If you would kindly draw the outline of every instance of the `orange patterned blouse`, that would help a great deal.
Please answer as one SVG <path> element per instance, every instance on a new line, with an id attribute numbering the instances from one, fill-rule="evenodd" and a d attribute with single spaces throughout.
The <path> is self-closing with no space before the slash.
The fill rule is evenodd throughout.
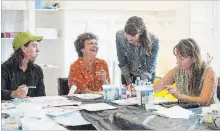
<path id="1" fill-rule="evenodd" d="M 73 93 L 81 93 L 82 90 L 88 89 L 92 91 L 102 91 L 102 85 L 101 81 L 99 81 L 97 76 L 93 76 L 92 73 L 92 72 L 86 70 L 85 64 L 82 58 L 77 58 L 79 59 L 72 64 L 71 63 L 70 69 L 68 83 L 69 88 L 71 88 L 73 84 L 77 87 L 76 91 Z M 99 72 L 104 69 L 106 73 L 106 78 L 109 83 L 110 83 L 109 72 L 107 63 L 104 60 L 96 58 L 95 61 L 95 65 L 93 68 L 93 69 L 95 72 Z"/>

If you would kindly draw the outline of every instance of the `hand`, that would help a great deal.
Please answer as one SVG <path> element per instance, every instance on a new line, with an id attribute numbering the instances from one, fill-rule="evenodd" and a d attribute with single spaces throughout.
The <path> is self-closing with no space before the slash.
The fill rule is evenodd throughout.
<path id="1" fill-rule="evenodd" d="M 178 89 L 170 85 L 165 85 L 165 87 L 167 90 L 169 94 L 171 94 L 178 99 L 181 99 L 182 98 L 182 94 L 177 90 Z"/>
<path id="2" fill-rule="evenodd" d="M 89 89 L 87 88 L 83 90 L 80 92 L 84 94 L 88 93 L 92 93 L 93 92 Z"/>
<path id="3" fill-rule="evenodd" d="M 93 94 L 98 94 L 103 96 L 104 94 L 104 92 L 102 91 L 94 91 Z"/>
<path id="4" fill-rule="evenodd" d="M 22 98 L 20 99 L 26 98 L 27 93 L 27 89 L 26 85 L 22 85 L 18 87 L 17 90 L 11 92 L 11 94 L 10 94 L 12 98 Z"/>
<path id="5" fill-rule="evenodd" d="M 96 76 L 98 77 L 98 80 L 100 80 L 102 84 L 108 84 L 108 80 L 106 78 L 106 72 L 103 68 L 100 72 L 96 72 Z"/>
<path id="6" fill-rule="evenodd" d="M 122 86 L 126 86 L 127 90 L 130 92 L 135 90 L 135 86 L 132 84 L 131 84 L 127 85 L 128 86 L 124 85 Z"/>

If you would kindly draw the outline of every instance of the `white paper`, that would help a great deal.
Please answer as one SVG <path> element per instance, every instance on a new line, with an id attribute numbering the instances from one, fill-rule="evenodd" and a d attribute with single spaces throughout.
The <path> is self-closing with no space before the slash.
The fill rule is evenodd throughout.
<path id="1" fill-rule="evenodd" d="M 138 103 L 137 97 L 131 97 L 133 98 L 122 99 L 120 100 L 115 100 L 111 102 L 119 105 L 137 105 Z"/>
<path id="2" fill-rule="evenodd" d="M 44 110 L 46 113 L 47 114 L 55 117 L 58 116 L 63 115 L 76 111 L 80 110 L 82 109 L 78 106 L 63 106 L 61 107 L 53 107 L 44 109 Z"/>
<path id="3" fill-rule="evenodd" d="M 82 104 L 78 106 L 81 106 L 79 107 L 88 111 L 95 111 L 106 110 L 110 109 L 114 109 L 118 108 L 105 103 L 97 103 L 93 104 Z"/>
<path id="4" fill-rule="evenodd" d="M 26 98 L 30 101 L 36 105 L 42 107 L 48 107 L 61 106 L 76 105 L 82 104 L 80 103 L 82 102 L 71 100 L 67 99 L 69 98 L 58 96 L 48 96 L 44 97 L 40 97 Z"/>
<path id="5" fill-rule="evenodd" d="M 103 96 L 99 94 L 91 94 L 87 93 L 89 94 L 76 94 L 72 95 L 75 96 L 81 99 L 95 99 L 100 98 Z"/>
<path id="6" fill-rule="evenodd" d="M 68 96 L 73 96 L 75 91 L 77 88 L 74 84 L 73 84 L 69 91 Z"/>
<path id="7" fill-rule="evenodd" d="M 40 102 L 53 101 L 66 100 L 68 100 L 68 98 L 60 96 L 43 96 L 41 97 L 35 97 L 25 98 L 28 100 L 32 102 Z"/>
<path id="8" fill-rule="evenodd" d="M 75 126 L 84 125 L 91 124 L 83 118 L 79 111 L 74 111 L 76 112 L 73 112 L 67 116 L 63 117 L 64 116 L 61 116 L 54 118 L 54 121 L 60 124 L 67 126 Z"/>
<path id="9" fill-rule="evenodd" d="M 2 110 L 11 109 L 16 108 L 16 105 L 13 103 L 1 103 L 1 106 Z"/>
<path id="10" fill-rule="evenodd" d="M 22 129 L 23 130 L 66 130 L 63 126 L 59 125 L 50 119 L 49 118 L 39 119 L 37 117 L 37 119 L 33 117 L 31 118 L 29 117 L 25 117 L 21 119 Z"/>
<path id="11" fill-rule="evenodd" d="M 173 107 L 162 110 L 161 110 L 154 112 L 158 115 L 165 117 L 174 118 L 178 118 L 189 119 L 189 116 L 193 114 L 192 111 L 185 109 L 179 106 L 173 106 Z"/>

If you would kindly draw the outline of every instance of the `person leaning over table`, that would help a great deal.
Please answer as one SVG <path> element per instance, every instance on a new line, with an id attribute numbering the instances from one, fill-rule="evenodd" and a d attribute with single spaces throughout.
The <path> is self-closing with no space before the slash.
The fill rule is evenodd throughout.
<path id="1" fill-rule="evenodd" d="M 86 93 L 101 92 L 102 90 L 102 85 L 105 84 L 109 84 L 110 82 L 109 72 L 107 63 L 103 60 L 96 57 L 98 50 L 98 42 L 97 44 L 98 37 L 91 33 L 83 33 L 78 36 L 74 43 L 75 47 L 77 53 L 79 58 L 72 64 L 71 64 L 69 73 L 68 84 L 69 88 L 71 88 L 74 84 L 77 88 L 74 93 Z"/>
<path id="2" fill-rule="evenodd" d="M 38 55 L 39 51 L 37 44 L 44 38 L 41 36 L 33 36 L 31 33 L 27 32 L 21 32 L 16 35 L 14 39 L 12 44 L 14 52 L 10 58 L 1 65 L 1 97 L 2 100 L 8 100 L 14 98 L 24 98 L 27 96 L 34 97 L 41 96 L 46 96 L 44 83 L 43 78 L 44 80 L 43 72 L 40 66 L 39 66 L 33 63 Z M 27 86 L 35 86 L 36 88 L 27 89 L 26 85 Z"/>
<path id="3" fill-rule="evenodd" d="M 123 85 L 127 85 L 128 90 L 129 89 L 131 84 L 135 82 L 136 78 L 140 76 L 141 80 L 145 80 L 149 81 L 153 83 L 154 81 L 155 75 L 155 71 L 159 46 L 159 41 L 157 37 L 148 31 L 142 18 L 141 18 L 137 16 L 133 16 L 128 19 L 124 28 L 124 30 L 121 30 L 117 31 L 116 36 L 116 41 L 117 55 L 119 62 L 119 66 L 121 70 L 122 75 L 121 76 Z"/>
<path id="4" fill-rule="evenodd" d="M 201 55 L 200 49 L 197 43 L 191 38 L 187 38 L 189 39 L 184 39 L 180 40 L 178 44 L 174 47 L 173 52 L 176 57 L 177 62 L 177 66 L 169 71 L 163 78 L 158 81 L 154 83 L 153 87 L 155 88 L 155 92 L 162 91 L 160 90 L 167 89 L 169 93 L 176 97 L 178 99 L 182 101 L 189 102 L 194 102 L 199 103 L 202 105 L 209 105 L 213 103 L 219 101 L 213 101 L 218 99 L 217 98 L 216 89 L 217 85 L 217 79 L 215 71 L 210 67 L 210 63 L 208 63 L 202 60 Z M 172 83 L 176 83 L 176 88 L 172 87 Z"/>

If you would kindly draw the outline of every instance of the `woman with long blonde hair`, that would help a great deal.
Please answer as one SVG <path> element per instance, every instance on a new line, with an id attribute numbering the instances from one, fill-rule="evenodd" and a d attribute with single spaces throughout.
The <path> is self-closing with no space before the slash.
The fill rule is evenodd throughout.
<path id="1" fill-rule="evenodd" d="M 176 97 L 178 99 L 182 101 L 189 102 L 196 102 L 201 104 L 202 105 L 208 105 L 215 102 L 214 101 L 216 96 L 217 78 L 214 70 L 210 67 L 209 63 L 206 62 L 202 60 L 201 55 L 200 49 L 196 42 L 191 38 L 187 38 L 189 39 L 184 39 L 180 40 L 178 44 L 174 47 L 173 52 L 176 57 L 177 63 L 177 67 L 176 67 L 171 70 L 160 80 L 153 85 L 153 88 L 154 86 L 156 92 L 165 89 L 167 89 L 169 93 Z M 176 83 L 176 88 L 170 86 L 174 83 Z"/>

